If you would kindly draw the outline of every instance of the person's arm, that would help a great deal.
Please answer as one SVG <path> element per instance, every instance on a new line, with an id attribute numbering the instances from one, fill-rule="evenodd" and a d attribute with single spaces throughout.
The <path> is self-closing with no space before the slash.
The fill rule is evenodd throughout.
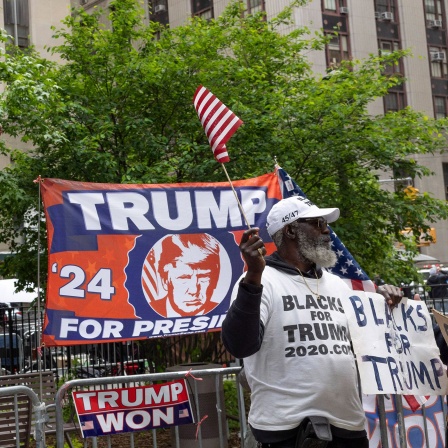
<path id="1" fill-rule="evenodd" d="M 229 309 L 222 325 L 222 338 L 224 345 L 229 352 L 237 358 L 244 358 L 257 352 L 261 346 L 264 332 L 264 327 L 260 319 L 260 307 L 262 290 L 262 286 L 257 286 L 241 282 L 238 287 L 237 297 Z"/>
<path id="2" fill-rule="evenodd" d="M 264 332 L 264 327 L 260 319 L 260 313 L 261 297 L 263 289 L 261 282 L 262 274 L 266 264 L 263 256 L 266 252 L 262 241 L 258 234 L 258 228 L 253 228 L 244 232 L 239 247 L 244 260 L 247 266 L 247 270 L 245 276 L 241 281 L 238 286 L 237 296 L 228 311 L 222 325 L 222 339 L 225 347 L 232 355 L 238 358 L 243 358 L 251 355 L 257 352 L 261 346 Z"/>
<path id="3" fill-rule="evenodd" d="M 448 346 L 444 338 L 441 330 L 439 326 L 440 325 L 435 324 L 433 328 L 435 340 L 440 352 L 440 358 L 442 362 L 446 365 L 448 365 Z"/>

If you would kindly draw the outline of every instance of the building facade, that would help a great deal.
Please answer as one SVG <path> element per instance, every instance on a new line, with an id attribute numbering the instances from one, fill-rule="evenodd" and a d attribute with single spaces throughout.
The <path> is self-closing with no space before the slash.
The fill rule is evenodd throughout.
<path id="1" fill-rule="evenodd" d="M 0 27 L 5 30 L 10 37 L 11 41 L 20 47 L 25 48 L 32 45 L 43 55 L 49 59 L 58 60 L 51 53 L 47 52 L 46 47 L 55 45 L 56 41 L 52 38 L 53 32 L 51 26 L 59 27 L 63 18 L 70 14 L 71 5 L 69 0 L 0 0 Z M 2 138 L 5 142 L 7 146 L 23 150 L 29 149 L 29 145 L 19 140 L 2 134 Z M 10 159 L 0 154 L 0 170 L 10 164 Z M 1 261 L 8 252 L 8 248 L 4 245 L 0 244 L 0 259 Z"/>
<path id="2" fill-rule="evenodd" d="M 70 0 L 0 0 L 0 26 L 10 36 L 10 40 L 21 48 L 25 48 L 32 45 L 43 55 L 47 58 L 55 60 L 54 56 L 46 50 L 46 46 L 54 46 L 57 42 L 52 38 L 53 32 L 51 28 L 53 26 L 57 27 L 61 25 L 61 20 L 69 14 L 71 6 Z M 26 150 L 28 146 L 17 140 L 11 140 L 15 147 Z M 9 159 L 0 155 L 0 169 L 4 168 L 9 163 Z M 8 136 L 1 136 L 8 141 Z"/>
<path id="3" fill-rule="evenodd" d="M 387 96 L 370 105 L 369 113 L 380 114 L 409 106 L 432 117 L 440 118 L 448 116 L 448 67 L 447 62 L 448 0 L 312 0 L 307 6 L 294 9 L 294 23 L 291 27 L 306 25 L 312 30 L 322 30 L 332 38 L 325 50 L 310 53 L 308 57 L 316 73 L 324 73 L 329 67 L 336 66 L 343 59 L 362 59 L 371 54 L 389 52 L 396 49 L 412 49 L 413 56 L 405 59 L 389 70 L 398 72 L 406 78 L 406 83 L 390 90 Z M 50 58 L 52 56 L 44 50 L 45 45 L 53 44 L 51 26 L 58 26 L 63 18 L 70 13 L 70 7 L 82 6 L 88 11 L 96 7 L 107 8 L 111 0 L 2 0 L 0 23 L 20 46 L 34 45 Z M 184 24 L 189 17 L 196 15 L 209 19 L 220 15 L 230 0 L 141 0 L 146 13 L 146 21 L 157 21 L 174 27 Z M 412 180 L 412 184 L 421 192 L 429 192 L 435 197 L 448 200 L 448 151 L 446 154 L 417 156 L 418 162 L 424 164 L 436 174 L 432 177 Z M 438 243 L 422 247 L 421 252 L 448 264 L 448 223 L 444 221 L 434 225 Z M 288 4 L 289 0 L 245 0 L 248 13 L 264 10 L 269 18 L 275 16 Z M 393 175 L 381 174 L 385 188 L 394 188 Z M 9 160 L 0 159 L 0 170 Z M 338 35 L 333 34 L 336 26 L 339 30 Z"/>

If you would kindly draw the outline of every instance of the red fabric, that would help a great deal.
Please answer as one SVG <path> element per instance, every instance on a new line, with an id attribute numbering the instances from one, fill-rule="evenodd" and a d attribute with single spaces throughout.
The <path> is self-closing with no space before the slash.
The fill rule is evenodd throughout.
<path id="1" fill-rule="evenodd" d="M 213 151 L 214 156 L 217 161 L 221 163 L 229 162 L 230 160 L 225 143 L 227 142 L 243 122 L 214 95 L 208 90 L 202 86 L 199 86 L 194 94 L 193 101 L 195 108 Z"/>

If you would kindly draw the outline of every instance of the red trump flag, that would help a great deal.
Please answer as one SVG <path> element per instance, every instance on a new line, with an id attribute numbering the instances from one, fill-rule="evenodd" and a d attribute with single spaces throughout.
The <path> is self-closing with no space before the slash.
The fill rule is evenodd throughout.
<path id="1" fill-rule="evenodd" d="M 238 245 L 246 226 L 236 203 L 233 192 L 227 182 L 167 184 L 100 184 L 47 178 L 42 181 L 42 196 L 44 201 L 48 236 L 48 276 L 43 339 L 45 346 L 72 345 L 115 342 L 219 330 L 228 309 L 233 285 L 244 270 L 244 263 Z M 282 197 L 274 172 L 255 178 L 235 181 L 235 191 L 246 208 L 249 224 L 260 228 L 260 233 L 268 240 L 265 222 L 270 208 Z"/>

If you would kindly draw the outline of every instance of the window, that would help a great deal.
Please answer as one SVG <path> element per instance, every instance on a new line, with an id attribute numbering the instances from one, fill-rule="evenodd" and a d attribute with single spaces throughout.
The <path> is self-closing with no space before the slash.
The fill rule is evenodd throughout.
<path id="1" fill-rule="evenodd" d="M 169 23 L 168 7 L 167 0 L 152 0 L 149 5 L 150 9 L 150 17 L 151 21 L 160 23 L 164 25 L 168 25 Z M 156 38 L 160 38 L 159 34 Z"/>
<path id="2" fill-rule="evenodd" d="M 435 118 L 438 119 L 447 117 L 447 98 L 445 97 L 434 97 L 434 102 Z"/>
<path id="3" fill-rule="evenodd" d="M 395 0 L 374 0 L 375 12 L 383 13 L 384 12 L 389 12 L 393 13 L 394 19 L 396 16 L 396 11 Z"/>
<path id="4" fill-rule="evenodd" d="M 405 106 L 405 97 L 403 92 L 392 92 L 390 91 L 384 98 L 384 102 L 385 112 L 395 112 L 400 110 L 404 108 Z"/>
<path id="5" fill-rule="evenodd" d="M 29 17 L 28 0 L 3 0 L 5 29 L 8 35 L 12 36 L 14 44 L 22 48 L 28 47 L 30 43 L 29 40 Z"/>
<path id="6" fill-rule="evenodd" d="M 167 10 L 167 5 L 165 1 L 166 0 L 157 0 L 153 1 L 153 13 L 157 14 L 158 13 L 163 12 Z"/>
<path id="7" fill-rule="evenodd" d="M 429 50 L 430 64 L 431 72 L 431 76 L 437 78 L 448 78 L 447 60 L 446 49 L 438 47 L 430 47 Z"/>
<path id="8" fill-rule="evenodd" d="M 213 1 L 211 0 L 192 0 L 192 9 L 193 15 L 198 16 L 206 20 L 212 19 L 214 15 L 213 14 Z"/>
<path id="9" fill-rule="evenodd" d="M 442 166 L 443 170 L 443 174 L 445 190 L 446 200 L 448 200 L 448 165 L 447 163 L 443 163 Z"/>
<path id="10" fill-rule="evenodd" d="M 379 40 L 378 42 L 380 55 L 387 55 L 391 53 L 400 49 L 399 42 L 390 40 Z M 385 65 L 385 73 L 392 75 L 398 73 L 403 73 L 401 59 L 397 65 Z"/>
<path id="11" fill-rule="evenodd" d="M 341 8 L 345 7 L 345 0 L 323 0 L 323 2 L 322 7 L 324 11 L 328 11 L 332 12 L 339 13 L 341 12 Z"/>
<path id="12" fill-rule="evenodd" d="M 332 34 L 328 33 L 327 35 L 331 36 L 331 40 L 326 46 L 327 66 L 331 66 L 333 67 L 339 65 L 342 60 L 349 60 L 348 36 L 343 34 Z"/>
<path id="13" fill-rule="evenodd" d="M 395 191 L 401 191 L 407 188 L 408 187 L 414 187 L 414 180 L 411 175 L 408 171 L 402 168 L 394 168 L 393 171 L 394 187 Z"/>
<path id="14" fill-rule="evenodd" d="M 390 54 L 394 51 L 398 50 L 399 46 L 398 42 L 381 40 L 379 43 L 380 54 L 382 55 L 386 55 Z"/>
<path id="15" fill-rule="evenodd" d="M 254 14 L 261 11 L 265 11 L 265 0 L 247 0 L 247 13 L 252 14 Z"/>
<path id="16" fill-rule="evenodd" d="M 427 21 L 427 22 L 437 20 L 442 21 L 443 17 L 442 1 L 440 0 L 424 0 L 424 5 L 425 17 Z M 432 23 L 428 23 L 429 26 L 432 26 Z"/>

